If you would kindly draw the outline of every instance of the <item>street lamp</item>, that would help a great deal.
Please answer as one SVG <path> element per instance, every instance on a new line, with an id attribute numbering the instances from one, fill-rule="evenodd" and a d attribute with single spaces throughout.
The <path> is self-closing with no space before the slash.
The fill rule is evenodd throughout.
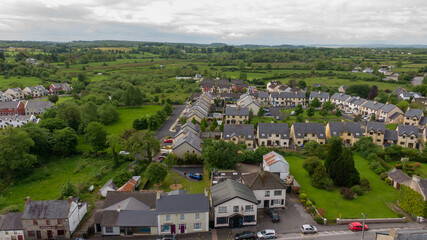
<path id="1" fill-rule="evenodd" d="M 364 240 L 364 232 L 365 228 L 366 214 L 361 213 L 362 217 L 363 215 L 363 220 L 362 231 L 361 240 Z"/>

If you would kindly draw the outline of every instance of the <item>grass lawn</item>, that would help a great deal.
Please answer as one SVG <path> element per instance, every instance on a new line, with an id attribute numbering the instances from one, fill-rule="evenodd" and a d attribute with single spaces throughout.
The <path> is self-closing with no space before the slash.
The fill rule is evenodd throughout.
<path id="1" fill-rule="evenodd" d="M 73 97 L 71 96 L 59 96 L 59 99 L 57 103 L 56 104 L 60 103 L 73 99 Z M 48 98 L 45 98 L 41 101 L 48 101 Z"/>
<path id="2" fill-rule="evenodd" d="M 414 174 L 420 175 L 421 178 L 427 178 L 427 164 L 425 163 L 421 163 L 421 166 L 419 168 L 415 168 Z M 395 167 L 397 163 L 403 163 L 400 161 L 393 161 L 391 162 L 388 163 L 394 168 Z M 417 163 L 413 161 L 409 161 L 408 163 L 413 163 L 411 164 Z"/>
<path id="3" fill-rule="evenodd" d="M 398 123 L 392 123 L 390 124 L 386 124 L 386 129 L 392 130 L 396 130 Z"/>
<path id="4" fill-rule="evenodd" d="M 125 129 L 131 129 L 132 127 L 133 121 L 138 118 L 147 117 L 154 114 L 158 111 L 162 109 L 162 106 L 158 105 L 142 105 L 144 106 L 134 107 L 122 107 L 118 108 L 119 116 L 119 120 L 111 124 L 105 126 L 106 130 L 110 133 L 119 135 L 122 134 Z"/>
<path id="5" fill-rule="evenodd" d="M 328 220 L 332 220 L 338 217 L 347 218 L 360 218 L 362 213 L 366 214 L 368 218 L 397 217 L 397 214 L 390 209 L 384 202 L 394 202 L 397 200 L 398 192 L 397 190 L 381 181 L 378 175 L 377 175 L 369 169 L 369 162 L 365 159 L 356 155 L 354 156 L 356 168 L 358 169 L 361 178 L 367 178 L 370 183 L 371 189 L 368 193 L 353 200 L 345 200 L 339 192 L 339 188 L 335 188 L 333 191 L 329 192 L 325 190 L 318 189 L 311 186 L 311 180 L 307 172 L 303 169 L 302 165 L 304 159 L 296 156 L 288 156 L 286 159 L 290 165 L 290 171 L 291 173 L 301 185 L 301 191 L 306 193 L 309 199 L 313 200 L 318 208 L 322 208 L 326 210 L 325 216 Z"/>
<path id="6" fill-rule="evenodd" d="M 4 75 L 0 75 L 0 90 L 7 90 L 8 88 L 15 87 L 21 87 L 22 89 L 28 86 L 33 86 L 37 85 L 42 84 L 42 80 L 40 78 L 34 77 L 11 76 L 7 78 L 6 79 Z"/>
<path id="7" fill-rule="evenodd" d="M 183 186 L 182 190 L 186 190 L 190 193 L 204 193 L 204 188 L 209 188 L 210 184 L 207 171 L 205 169 L 203 175 L 204 176 L 206 176 L 203 180 L 199 181 L 192 182 L 185 179 L 185 178 L 178 174 L 168 170 L 168 174 L 165 180 L 160 187 L 153 187 L 151 183 L 150 189 L 159 189 L 165 191 L 163 192 L 168 192 L 172 191 L 169 186 L 173 184 L 175 184 L 175 177 L 176 179 L 176 183 L 178 184 L 182 184 Z"/>

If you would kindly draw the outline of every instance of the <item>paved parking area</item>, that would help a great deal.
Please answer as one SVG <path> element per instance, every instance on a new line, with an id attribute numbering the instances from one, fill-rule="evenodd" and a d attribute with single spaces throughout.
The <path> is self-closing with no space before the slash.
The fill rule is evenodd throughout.
<path id="1" fill-rule="evenodd" d="M 194 179 L 189 178 L 189 174 L 192 173 L 203 173 L 203 168 L 202 166 L 198 166 L 194 167 L 188 166 L 190 167 L 174 167 L 173 170 L 175 172 L 186 178 L 187 180 L 192 181 L 199 181 Z M 204 176 L 202 177 L 206 177 L 208 176 Z"/>

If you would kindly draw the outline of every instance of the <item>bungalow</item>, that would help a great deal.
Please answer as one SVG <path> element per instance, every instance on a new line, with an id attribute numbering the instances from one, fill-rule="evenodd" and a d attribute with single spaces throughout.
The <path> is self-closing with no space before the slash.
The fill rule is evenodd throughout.
<path id="1" fill-rule="evenodd" d="M 0 92 L 0 102 L 5 102 L 10 100 L 8 96 L 8 95 L 1 91 Z"/>
<path id="2" fill-rule="evenodd" d="M 356 97 L 352 97 L 347 99 L 344 103 L 344 110 L 350 112 L 352 113 L 350 114 L 359 114 L 359 110 L 361 107 L 367 100 L 358 96 Z"/>
<path id="3" fill-rule="evenodd" d="M 403 120 L 403 111 L 395 105 L 393 104 L 388 104 L 387 102 L 387 104 L 380 108 L 379 111 L 379 115 L 378 120 L 384 121 L 386 123 L 395 123 L 402 122 Z"/>
<path id="4" fill-rule="evenodd" d="M 225 123 L 228 124 L 244 124 L 245 121 L 249 121 L 249 109 L 247 108 L 241 108 L 237 106 L 236 107 L 228 106 L 227 106 L 225 110 L 224 119 Z"/>
<path id="5" fill-rule="evenodd" d="M 303 106 L 307 105 L 306 104 L 306 97 L 304 92 L 293 91 L 291 92 L 272 92 L 270 95 L 270 102 L 271 102 L 273 106 L 289 106 L 294 107 L 300 104 Z"/>
<path id="6" fill-rule="evenodd" d="M 252 111 L 254 115 L 257 115 L 260 108 L 261 107 L 259 103 L 250 96 L 250 95 L 245 94 L 243 95 L 242 95 L 237 103 L 237 106 L 242 109 L 245 108 L 247 108 Z"/>
<path id="7" fill-rule="evenodd" d="M 263 156 L 263 160 L 262 167 L 263 171 L 267 171 L 276 174 L 279 178 L 283 180 L 287 178 L 288 178 L 290 172 L 289 167 L 289 163 L 285 160 L 283 156 L 273 151 L 264 155 Z"/>
<path id="8" fill-rule="evenodd" d="M 101 195 L 101 196 L 105 198 L 107 196 L 107 192 L 112 191 L 117 191 L 118 187 L 114 184 L 113 179 L 111 179 L 109 180 L 100 188 L 99 192 Z"/>
<path id="9" fill-rule="evenodd" d="M 421 93 L 413 92 L 404 92 L 399 95 L 398 94 L 398 99 L 401 100 L 410 100 L 411 98 L 415 99 L 423 97 Z"/>
<path id="10" fill-rule="evenodd" d="M 49 91 L 45 89 L 42 85 L 37 85 L 39 86 L 33 86 L 24 88 L 23 90 L 24 94 L 33 96 L 35 98 L 44 97 L 42 96 L 47 96 L 49 93 Z"/>
<path id="11" fill-rule="evenodd" d="M 325 130 L 326 138 L 328 139 L 334 136 L 338 136 L 342 139 L 343 143 L 351 146 L 359 140 L 363 135 L 364 131 L 360 126 L 358 123 L 352 122 L 343 122 L 331 121 L 327 123 Z"/>
<path id="12" fill-rule="evenodd" d="M 0 129 L 3 129 L 9 126 L 16 127 L 20 127 L 27 123 L 32 122 L 38 124 L 40 119 L 35 117 L 34 115 L 15 115 L 13 116 L 0 116 Z"/>
<path id="13" fill-rule="evenodd" d="M 30 101 L 32 100 L 25 102 L 25 107 L 24 105 L 26 115 L 41 115 L 48 109 L 53 107 L 53 104 L 49 101 Z"/>
<path id="14" fill-rule="evenodd" d="M 227 142 L 230 141 L 234 142 L 236 144 L 244 144 L 250 149 L 255 148 L 254 141 L 255 140 L 254 133 L 254 126 L 251 124 L 227 124 L 225 125 L 224 126 L 224 130 L 222 134 L 222 139 Z"/>
<path id="15" fill-rule="evenodd" d="M 257 132 L 258 146 L 277 147 L 289 147 L 289 142 L 290 134 L 289 130 L 288 125 L 287 123 L 259 123 L 257 127 Z"/>
<path id="16" fill-rule="evenodd" d="M 395 168 L 388 172 L 388 177 L 391 181 L 391 185 L 396 189 L 400 189 L 401 185 L 405 185 L 408 187 L 421 194 L 425 202 L 427 199 L 427 178 L 423 179 L 420 178 L 420 176 L 413 174 L 412 178 L 407 175 L 400 170 Z"/>
<path id="17" fill-rule="evenodd" d="M 372 137 L 374 143 L 375 143 L 382 146 L 384 145 L 384 141 L 385 131 L 386 133 L 385 125 L 384 123 L 368 121 L 367 124 L 365 132 L 365 136 L 368 137 Z"/>
<path id="18" fill-rule="evenodd" d="M 201 149 L 202 141 L 197 135 L 190 131 L 186 130 L 184 130 L 182 136 L 178 138 L 175 142 L 173 146 L 173 153 L 179 158 L 183 158 L 187 154 L 193 154 L 199 156 L 201 156 L 202 152 L 202 147 Z"/>
<path id="19" fill-rule="evenodd" d="M 331 102 L 335 104 L 338 108 L 343 109 L 345 105 L 345 101 L 347 101 L 350 97 L 351 96 L 343 93 L 334 93 L 330 98 Z"/>
<path id="20" fill-rule="evenodd" d="M 8 96 L 9 100 L 15 100 L 24 99 L 25 95 L 21 88 L 10 88 L 5 91 L 4 94 Z"/>
<path id="21" fill-rule="evenodd" d="M 3 240 L 24 240 L 24 233 L 21 218 L 23 213 L 21 212 L 7 212 L 3 215 L 0 215 L 0 239 Z"/>
<path id="22" fill-rule="evenodd" d="M 254 194 L 247 185 L 229 179 L 210 187 L 210 199 L 212 214 L 214 221 L 214 227 L 232 227 L 232 228 L 245 226 L 256 225 L 257 223 L 257 207 L 259 203 Z"/>
<path id="23" fill-rule="evenodd" d="M 12 101 L 10 102 L 1 102 L 0 105 L 0 116 L 3 115 L 25 115 L 25 106 L 24 102 L 18 101 Z"/>
<path id="24" fill-rule="evenodd" d="M 365 116 L 371 117 L 373 116 L 376 118 L 380 117 L 379 116 L 379 112 L 380 110 L 385 104 L 374 101 L 369 100 L 363 104 L 360 109 L 359 112 L 360 115 Z"/>
<path id="25" fill-rule="evenodd" d="M 62 92 L 68 92 L 72 90 L 72 87 L 67 84 L 69 83 L 59 83 L 57 84 L 51 84 L 49 87 L 49 94 L 58 94 Z"/>
<path id="26" fill-rule="evenodd" d="M 411 179 L 410 177 L 399 169 L 393 168 L 395 169 L 393 169 L 387 173 L 388 178 L 391 180 L 391 186 L 392 186 L 397 189 L 400 189 L 400 186 L 406 182 L 410 181 Z"/>
<path id="27" fill-rule="evenodd" d="M 329 94 L 328 92 L 312 91 L 311 93 L 310 91 L 309 100 L 310 105 L 312 101 L 316 98 L 321 102 L 321 104 L 325 103 L 325 102 L 329 101 Z"/>
<path id="28" fill-rule="evenodd" d="M 325 126 L 321 123 L 306 123 L 296 122 L 292 124 L 290 132 L 292 144 L 298 146 L 302 146 L 306 143 L 310 141 L 315 141 L 319 143 L 320 144 L 326 144 Z"/>
<path id="29" fill-rule="evenodd" d="M 398 125 L 396 129 L 396 130 L 398 134 L 398 140 L 397 144 L 405 148 L 418 148 L 418 128 L 417 126 L 403 125 Z"/>
<path id="30" fill-rule="evenodd" d="M 286 191 L 287 187 L 283 182 L 277 175 L 270 172 L 261 170 L 260 172 L 253 173 L 242 175 L 243 182 L 251 189 L 256 198 L 258 202 L 257 209 L 267 208 L 285 208 Z"/>
<path id="31" fill-rule="evenodd" d="M 269 96 L 268 92 L 262 91 L 257 91 L 252 93 L 251 92 L 251 96 L 262 106 L 265 106 L 270 104 L 269 100 L 270 96 Z"/>

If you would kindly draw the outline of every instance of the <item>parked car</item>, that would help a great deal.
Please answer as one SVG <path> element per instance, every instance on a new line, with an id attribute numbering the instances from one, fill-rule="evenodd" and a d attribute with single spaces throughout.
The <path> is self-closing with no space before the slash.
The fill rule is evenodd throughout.
<path id="1" fill-rule="evenodd" d="M 191 173 L 189 176 L 190 178 L 198 180 L 202 180 L 203 178 L 202 174 L 200 173 Z"/>
<path id="2" fill-rule="evenodd" d="M 270 113 L 265 113 L 264 116 L 272 116 L 272 114 Z"/>
<path id="3" fill-rule="evenodd" d="M 264 107 L 263 109 L 265 112 L 269 112 L 269 108 Z"/>
<path id="4" fill-rule="evenodd" d="M 312 233 L 317 233 L 317 228 L 314 226 L 308 224 L 304 224 L 303 226 L 302 224 L 300 231 L 301 229 L 301 233 L 305 234 Z"/>
<path id="5" fill-rule="evenodd" d="M 172 145 L 168 145 L 166 146 L 162 147 L 165 149 L 172 149 Z"/>
<path id="6" fill-rule="evenodd" d="M 352 222 L 351 224 L 350 222 L 348 226 L 351 231 L 362 231 L 363 229 L 362 224 L 358 222 Z M 365 229 L 367 232 L 368 228 L 368 227 L 365 223 Z"/>
<path id="7" fill-rule="evenodd" d="M 160 236 L 155 239 L 157 240 L 176 240 L 177 238 L 173 235 L 162 235 L 164 236 Z"/>
<path id="8" fill-rule="evenodd" d="M 275 230 L 271 229 L 266 229 L 264 230 L 263 230 L 257 233 L 257 237 L 260 239 L 273 239 L 277 238 L 277 234 L 276 234 Z"/>
<path id="9" fill-rule="evenodd" d="M 266 210 L 266 212 L 270 217 L 273 223 L 274 222 L 280 222 L 280 217 L 276 209 L 268 208 L 266 208 L 265 212 Z"/>
<path id="10" fill-rule="evenodd" d="M 257 239 L 257 234 L 254 232 L 248 231 L 244 231 L 240 233 L 238 233 L 236 234 L 234 239 L 237 240 L 244 240 L 253 239 Z"/>
<path id="11" fill-rule="evenodd" d="M 173 142 L 173 138 L 168 138 L 170 139 L 166 139 L 165 138 L 164 143 L 172 143 Z"/>

